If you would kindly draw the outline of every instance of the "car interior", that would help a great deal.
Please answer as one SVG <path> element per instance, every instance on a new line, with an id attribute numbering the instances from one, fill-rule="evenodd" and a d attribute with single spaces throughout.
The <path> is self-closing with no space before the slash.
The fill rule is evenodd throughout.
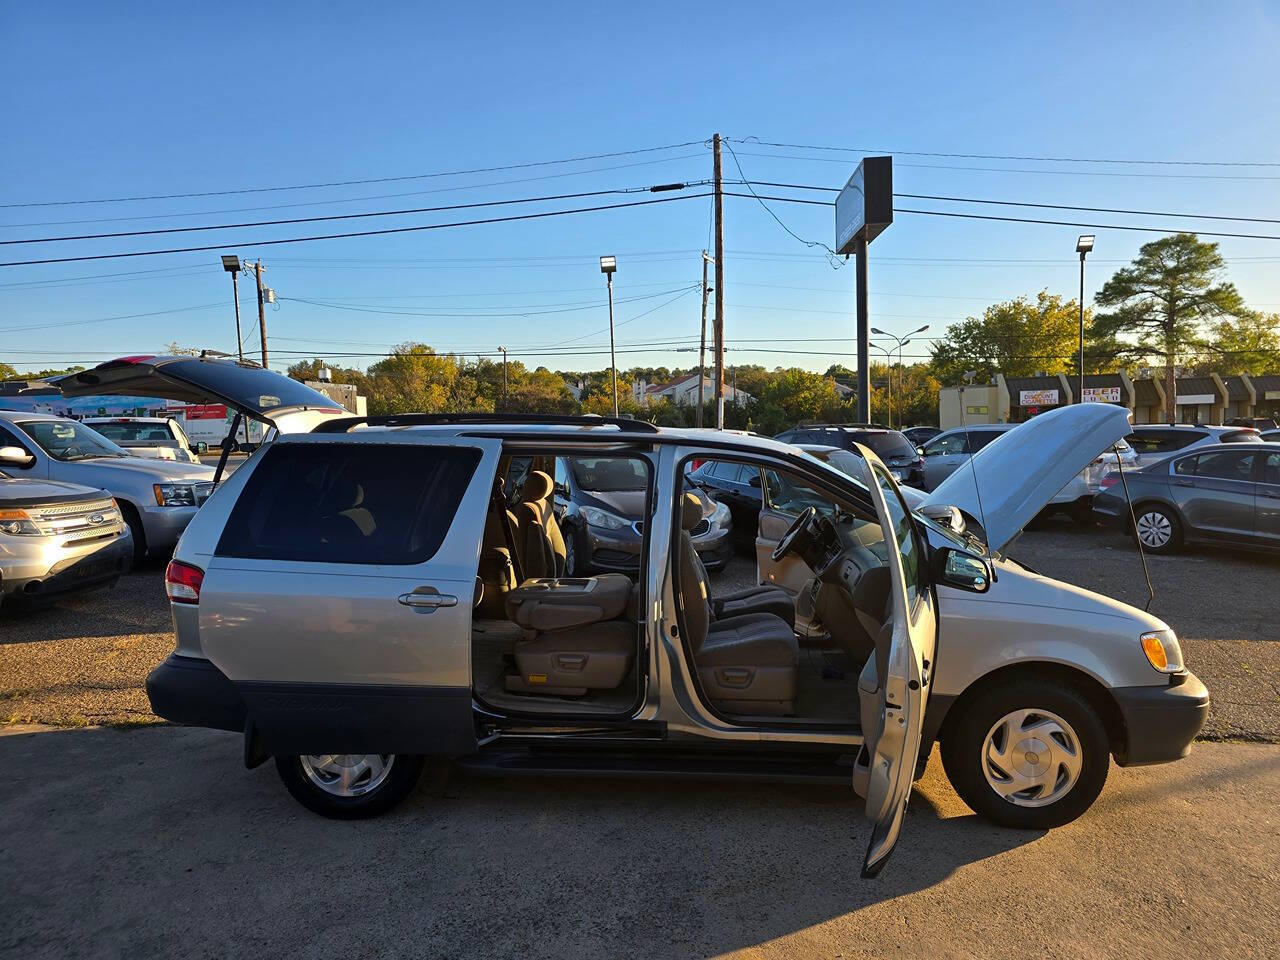
<path id="1" fill-rule="evenodd" d="M 553 501 L 555 456 L 502 456 L 486 519 L 472 632 L 473 686 L 479 699 L 490 706 L 514 712 L 545 714 L 610 715 L 625 712 L 639 697 L 638 653 L 643 641 L 636 584 L 625 574 L 605 574 L 588 577 L 565 577 L 566 546 Z M 650 467 L 643 458 L 619 457 L 619 468 L 632 472 L 639 463 L 647 475 Z"/>
<path id="2" fill-rule="evenodd" d="M 754 557 L 735 557 L 733 568 L 756 585 L 734 591 L 717 591 L 693 545 L 691 533 L 704 516 L 705 489 L 682 490 L 675 508 L 680 527 L 672 572 L 686 653 L 706 704 L 719 714 L 745 723 L 754 718 L 857 726 L 860 721 L 860 683 L 877 691 L 876 651 L 888 642 L 889 578 L 880 524 L 865 512 L 840 503 L 785 471 L 746 465 L 761 472 L 762 506 Z M 494 708 L 515 713 L 603 716 L 624 714 L 639 698 L 644 643 L 638 583 L 624 573 L 569 578 L 565 573 L 565 543 L 554 503 L 555 456 L 503 456 L 486 518 L 472 635 L 474 689 L 479 700 Z M 619 470 L 635 471 L 636 464 L 619 462 Z"/>
<path id="3" fill-rule="evenodd" d="M 719 713 L 733 718 L 782 717 L 803 721 L 858 724 L 860 720 L 860 681 L 873 694 L 878 688 L 875 652 L 887 656 L 890 581 L 881 526 L 875 518 L 841 503 L 786 471 L 747 465 L 761 472 L 763 500 L 756 540 L 756 580 L 767 584 L 729 596 L 717 597 L 688 537 L 688 524 L 702 514 L 697 500 L 705 491 L 682 494 L 680 547 L 675 557 L 680 606 L 687 649 L 706 700 Z"/>

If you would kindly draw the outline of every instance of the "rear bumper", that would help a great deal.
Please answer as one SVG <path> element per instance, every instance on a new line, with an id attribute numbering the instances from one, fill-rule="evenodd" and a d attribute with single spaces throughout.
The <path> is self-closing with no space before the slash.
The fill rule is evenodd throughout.
<path id="1" fill-rule="evenodd" d="M 1125 525 L 1129 519 L 1129 508 L 1125 499 L 1107 492 L 1094 497 L 1092 507 L 1094 517 L 1098 522 L 1106 525 L 1119 527 Z"/>
<path id="2" fill-rule="evenodd" d="M 1181 683 L 1174 685 L 1113 688 L 1112 692 L 1125 724 L 1126 738 L 1123 753 L 1117 755 L 1117 762 L 1123 766 L 1151 764 L 1171 761 L 1187 756 L 1192 742 L 1203 726 L 1208 714 L 1210 700 L 1207 688 L 1195 674 L 1187 673 Z"/>
<path id="3" fill-rule="evenodd" d="M 154 714 L 177 724 L 233 731 L 244 731 L 246 711 L 244 702 L 232 681 L 208 660 L 172 654 L 148 675 L 145 689 Z"/>

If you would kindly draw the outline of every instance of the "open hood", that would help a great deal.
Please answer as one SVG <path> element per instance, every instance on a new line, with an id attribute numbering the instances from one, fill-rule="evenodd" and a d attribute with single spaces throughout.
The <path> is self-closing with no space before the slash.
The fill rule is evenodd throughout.
<path id="1" fill-rule="evenodd" d="M 1000 435 L 948 476 L 924 501 L 925 505 L 954 505 L 980 522 L 986 532 L 987 546 L 993 551 L 1001 551 L 1082 469 L 1132 431 L 1126 408 L 1106 403 L 1083 403 L 1054 409 Z"/>
<path id="2" fill-rule="evenodd" d="M 86 370 L 50 380 L 67 398 L 103 395 L 146 397 L 180 401 L 189 404 L 221 404 L 248 417 L 270 423 L 284 433 L 308 430 L 322 419 L 348 415 L 334 400 L 296 380 L 254 364 L 229 358 L 185 356 L 136 356 L 112 360 Z"/>

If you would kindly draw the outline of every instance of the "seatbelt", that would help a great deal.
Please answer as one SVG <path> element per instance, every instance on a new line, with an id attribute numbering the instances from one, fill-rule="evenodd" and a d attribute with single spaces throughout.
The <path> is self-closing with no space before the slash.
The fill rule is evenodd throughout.
<path id="1" fill-rule="evenodd" d="M 517 547 L 515 535 L 506 506 L 501 483 L 495 485 L 490 503 L 490 508 L 497 511 L 516 577 L 517 585 L 524 582 L 523 560 Z"/>

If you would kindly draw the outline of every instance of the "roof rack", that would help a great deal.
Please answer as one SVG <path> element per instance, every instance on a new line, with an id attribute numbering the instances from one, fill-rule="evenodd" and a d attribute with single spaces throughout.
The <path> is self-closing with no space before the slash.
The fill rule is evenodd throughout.
<path id="1" fill-rule="evenodd" d="M 865 429 L 893 429 L 885 424 L 874 422 L 858 422 L 844 423 L 822 422 L 801 422 L 797 424 L 797 428 L 842 428 Z"/>
<path id="2" fill-rule="evenodd" d="M 402 426 L 464 424 L 533 424 L 598 427 L 603 426 L 616 426 L 620 432 L 645 433 L 659 433 L 661 428 L 646 421 L 620 417 L 605 417 L 596 415 L 520 414 L 508 414 L 467 412 L 463 413 L 415 413 L 372 416 L 350 416 L 326 421 L 317 426 L 312 433 L 340 433 L 360 424 L 371 426 Z"/>

